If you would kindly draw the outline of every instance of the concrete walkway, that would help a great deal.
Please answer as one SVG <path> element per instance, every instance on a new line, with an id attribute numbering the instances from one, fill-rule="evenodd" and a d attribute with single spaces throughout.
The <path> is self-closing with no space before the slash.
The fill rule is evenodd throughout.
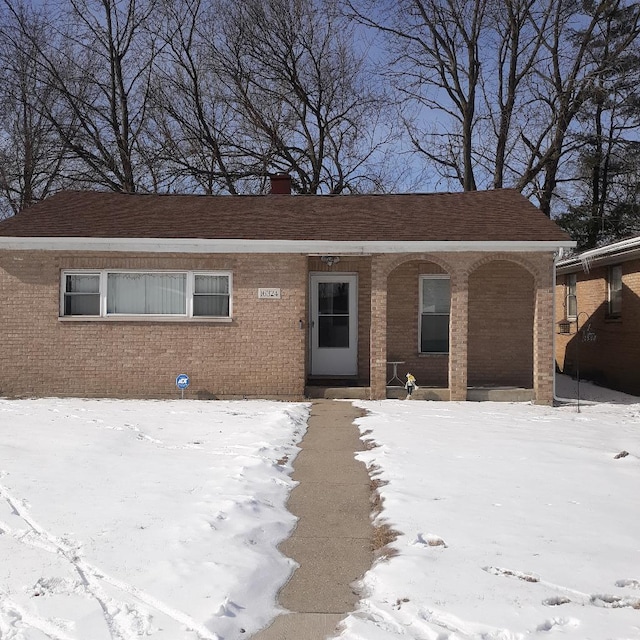
<path id="1" fill-rule="evenodd" d="M 300 519 L 290 538 L 280 545 L 281 552 L 296 560 L 300 566 L 279 594 L 279 604 L 290 612 L 279 616 L 269 628 L 254 635 L 253 640 L 321 640 L 334 632 L 339 622 L 352 610 L 359 598 L 350 585 L 369 569 L 373 560 L 370 491 L 370 481 L 365 465 L 355 460 L 354 453 L 363 448 L 358 429 L 352 422 L 362 413 L 349 403 L 318 399 L 313 403 L 307 432 L 301 443 L 301 450 L 294 462 L 293 479 L 300 483 L 292 491 L 287 508 Z"/>

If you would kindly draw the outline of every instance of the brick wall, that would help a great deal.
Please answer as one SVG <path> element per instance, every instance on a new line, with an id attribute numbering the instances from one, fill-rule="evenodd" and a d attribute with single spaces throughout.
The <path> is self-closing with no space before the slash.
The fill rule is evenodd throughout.
<path id="1" fill-rule="evenodd" d="M 607 299 L 608 291 L 607 280 L 608 266 L 593 268 L 587 274 L 581 269 L 574 271 L 576 275 L 577 308 L 579 315 L 580 336 L 576 336 L 577 324 L 574 320 L 569 324 L 570 331 L 568 335 L 557 333 L 555 357 L 558 370 L 569 375 L 575 376 L 579 365 L 581 378 L 591 380 L 608 387 L 640 396 L 640 313 L 640 260 L 636 259 L 621 263 L 623 276 L 622 311 L 620 318 L 609 318 Z M 556 294 L 556 322 L 566 319 L 565 295 L 566 274 L 557 276 Z M 584 332 L 596 338 L 587 340 L 582 339 Z"/>
<path id="2" fill-rule="evenodd" d="M 231 396 L 303 397 L 305 375 L 305 331 L 300 328 L 299 320 L 306 321 L 307 258 L 294 255 L 175 255 L 79 254 L 55 252 L 1 252 L 0 257 L 0 289 L 2 338 L 0 342 L 0 393 L 7 395 L 74 395 L 100 397 L 176 397 L 175 376 L 179 373 L 188 373 L 192 382 L 184 397 L 202 398 Z M 167 322 L 141 321 L 59 321 L 60 270 L 82 268 L 231 270 L 233 274 L 233 321 L 225 323 L 198 321 Z M 258 287 L 277 287 L 281 289 L 281 300 L 258 300 Z"/>
<path id="3" fill-rule="evenodd" d="M 469 275 L 468 386 L 515 386 L 529 388 L 533 386 L 534 277 L 520 265 L 505 261 L 493 261 L 480 267 Z"/>
<path id="4" fill-rule="evenodd" d="M 405 360 L 399 374 L 411 370 L 420 385 L 447 387 L 452 380 L 452 399 L 465 399 L 468 361 L 472 384 L 501 384 L 531 386 L 533 374 L 537 402 L 551 403 L 553 319 L 551 315 L 552 254 L 527 254 L 445 253 L 344 258 L 331 269 L 318 259 L 298 255 L 84 254 L 69 252 L 0 252 L 0 395 L 62 395 L 142 397 L 176 397 L 175 375 L 188 372 L 192 382 L 186 397 L 227 397 L 231 396 L 302 397 L 307 372 L 308 298 L 309 271 L 358 273 L 359 295 L 358 373 L 361 384 L 370 382 L 373 397 L 383 397 L 390 372 L 387 360 Z M 233 322 L 59 321 L 60 270 L 81 268 L 215 270 L 233 271 Z M 418 354 L 419 275 L 444 272 L 451 276 L 452 291 L 451 348 L 449 356 Z M 258 287 L 280 287 L 282 300 L 257 300 Z M 623 308 L 632 308 L 624 293 Z"/>

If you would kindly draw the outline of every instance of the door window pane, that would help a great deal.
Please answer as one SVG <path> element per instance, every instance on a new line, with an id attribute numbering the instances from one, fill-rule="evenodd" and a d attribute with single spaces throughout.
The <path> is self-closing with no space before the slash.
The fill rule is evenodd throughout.
<path id="1" fill-rule="evenodd" d="M 337 316 L 325 315 L 318 318 L 319 327 L 318 338 L 319 342 L 318 346 L 322 348 L 349 348 L 349 316 Z"/>
<path id="2" fill-rule="evenodd" d="M 342 283 L 336 282 L 320 282 L 318 285 L 318 308 L 320 314 L 349 314 L 349 282 Z"/>
<path id="3" fill-rule="evenodd" d="M 322 348 L 349 348 L 349 282 L 318 282 L 318 346 Z"/>

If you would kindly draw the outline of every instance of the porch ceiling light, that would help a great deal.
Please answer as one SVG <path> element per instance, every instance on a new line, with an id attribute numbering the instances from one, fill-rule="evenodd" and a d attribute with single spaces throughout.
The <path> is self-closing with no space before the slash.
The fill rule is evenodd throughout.
<path id="1" fill-rule="evenodd" d="M 325 264 L 330 267 L 340 262 L 340 258 L 337 256 L 322 255 L 320 259 Z"/>

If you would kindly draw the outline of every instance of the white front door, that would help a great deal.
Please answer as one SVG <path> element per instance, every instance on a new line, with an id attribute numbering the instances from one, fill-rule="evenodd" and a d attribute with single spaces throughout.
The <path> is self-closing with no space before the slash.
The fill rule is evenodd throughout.
<path id="1" fill-rule="evenodd" d="M 357 308 L 357 274 L 322 273 L 315 273 L 310 276 L 311 371 L 311 375 L 344 376 L 357 375 L 357 341 L 358 337 Z"/>

